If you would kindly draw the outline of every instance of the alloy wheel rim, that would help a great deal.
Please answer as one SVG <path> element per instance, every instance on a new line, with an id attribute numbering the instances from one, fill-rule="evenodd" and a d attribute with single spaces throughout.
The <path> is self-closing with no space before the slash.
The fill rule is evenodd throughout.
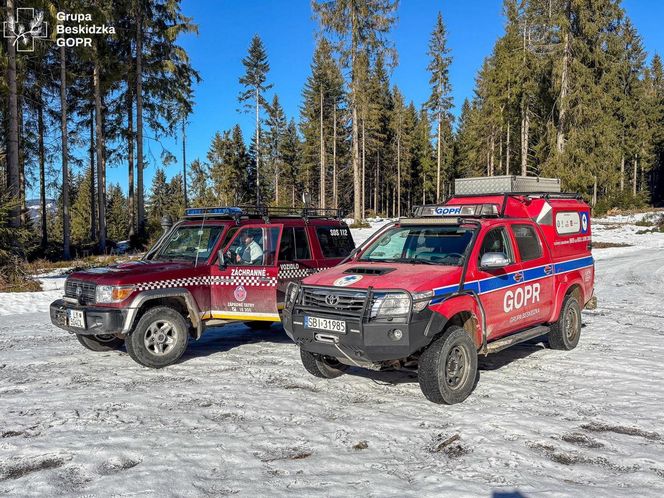
<path id="1" fill-rule="evenodd" d="M 159 356 L 168 354 L 174 347 L 176 342 L 176 330 L 172 323 L 166 320 L 158 320 L 149 325 L 144 337 L 144 344 L 147 350 L 151 353 Z"/>

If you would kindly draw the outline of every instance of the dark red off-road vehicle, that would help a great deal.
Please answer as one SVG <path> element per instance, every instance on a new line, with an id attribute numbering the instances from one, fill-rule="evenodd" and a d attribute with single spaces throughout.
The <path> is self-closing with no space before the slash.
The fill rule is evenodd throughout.
<path id="1" fill-rule="evenodd" d="M 337 210 L 311 209 L 222 207 L 187 209 L 185 217 L 166 232 L 142 260 L 72 273 L 65 282 L 65 296 L 50 305 L 51 322 L 75 335 L 84 347 L 94 351 L 114 350 L 124 345 L 133 359 L 146 366 L 160 368 L 175 362 L 185 351 L 189 338 L 199 339 L 206 327 L 241 321 L 253 328 L 265 327 L 279 320 L 284 301 L 284 291 L 289 283 L 335 265 L 348 256 L 355 246 L 350 231 Z"/>

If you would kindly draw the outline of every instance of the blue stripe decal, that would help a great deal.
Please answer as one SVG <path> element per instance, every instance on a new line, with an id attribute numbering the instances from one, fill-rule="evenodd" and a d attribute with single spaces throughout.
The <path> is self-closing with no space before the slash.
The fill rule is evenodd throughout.
<path id="1" fill-rule="evenodd" d="M 482 294 L 495 291 L 500 289 L 559 274 L 591 266 L 595 263 L 592 256 L 588 257 L 531 268 L 478 281 L 469 281 L 464 284 L 464 290 L 472 290 L 478 294 Z M 458 290 L 459 285 L 448 285 L 433 290 L 435 298 L 431 300 L 431 304 L 436 304 L 443 301 L 446 296 Z M 522 277 L 518 281 L 516 276 Z"/>
<path id="2" fill-rule="evenodd" d="M 585 258 L 563 262 L 555 264 L 555 273 L 562 273 L 582 268 L 593 264 L 595 260 L 591 257 L 587 257 Z"/>

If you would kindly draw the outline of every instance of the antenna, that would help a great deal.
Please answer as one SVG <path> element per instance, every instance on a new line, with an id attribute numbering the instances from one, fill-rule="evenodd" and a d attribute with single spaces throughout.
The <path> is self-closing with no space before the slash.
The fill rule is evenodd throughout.
<path id="1" fill-rule="evenodd" d="M 203 229 L 206 219 L 207 211 L 205 211 L 204 214 L 199 230 L 199 235 L 197 244 L 196 248 L 196 252 L 195 263 L 194 268 L 196 268 L 198 262 L 200 251 L 199 252 L 202 237 Z"/>

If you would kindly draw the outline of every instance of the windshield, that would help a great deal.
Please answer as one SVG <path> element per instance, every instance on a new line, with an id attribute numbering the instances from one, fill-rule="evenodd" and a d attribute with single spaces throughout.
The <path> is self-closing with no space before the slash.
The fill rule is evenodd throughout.
<path id="1" fill-rule="evenodd" d="M 452 266 L 460 266 L 463 262 L 464 255 L 472 236 L 472 230 L 455 226 L 412 226 L 410 227 L 396 227 L 387 231 L 371 244 L 358 261 L 395 262 L 434 264 Z"/>
<path id="2" fill-rule="evenodd" d="M 206 261 L 213 250 L 217 240 L 224 227 L 222 226 L 202 226 L 184 225 L 175 228 L 161 246 L 159 252 L 155 255 L 154 260 L 168 260 L 179 259 L 191 261 Z"/>

